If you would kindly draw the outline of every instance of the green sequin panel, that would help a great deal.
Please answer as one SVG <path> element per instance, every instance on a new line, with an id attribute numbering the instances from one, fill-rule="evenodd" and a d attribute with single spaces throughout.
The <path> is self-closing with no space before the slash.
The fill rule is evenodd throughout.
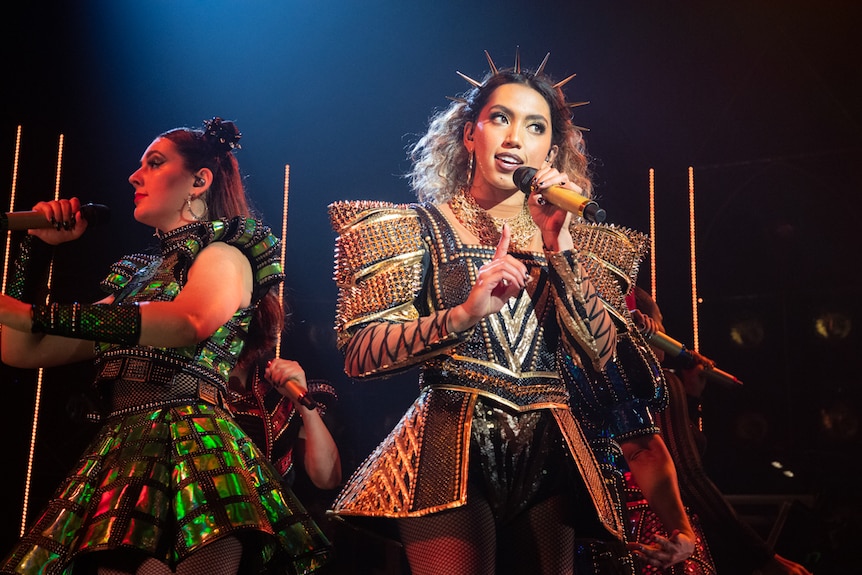
<path id="1" fill-rule="evenodd" d="M 163 293 L 169 296 L 173 299 L 179 294 L 180 290 L 179 285 L 175 282 L 171 282 L 164 287 Z"/>
<path id="2" fill-rule="evenodd" d="M 211 417 L 197 417 L 192 420 L 195 427 L 195 431 L 198 433 L 214 433 L 218 431 L 218 428 Z"/>
<path id="3" fill-rule="evenodd" d="M 197 254 L 200 250 L 201 243 L 199 238 L 193 237 L 189 237 L 184 243 L 187 249 L 193 254 Z"/>
<path id="4" fill-rule="evenodd" d="M 32 573 L 40 575 L 44 573 L 51 573 L 59 557 L 58 555 L 43 547 L 34 547 L 23 559 L 19 564 L 16 570 L 17 573 L 28 574 Z"/>
<path id="5" fill-rule="evenodd" d="M 112 516 L 108 516 L 96 521 L 92 521 L 89 526 L 84 535 L 84 539 L 91 545 L 95 546 L 105 544 L 109 542 L 112 533 L 113 525 L 117 518 Z"/>
<path id="6" fill-rule="evenodd" d="M 249 491 L 246 487 L 246 484 L 243 477 L 236 473 L 226 473 L 212 477 L 213 484 L 220 498 L 227 498 L 232 496 L 249 495 Z"/>
<path id="7" fill-rule="evenodd" d="M 224 345 L 227 340 L 231 335 L 231 331 L 228 327 L 224 326 L 219 326 L 210 338 L 211 341 L 220 347 Z"/>
<path id="8" fill-rule="evenodd" d="M 176 451 L 179 455 L 184 456 L 197 452 L 199 449 L 199 445 L 197 441 L 193 439 L 188 439 L 190 440 L 178 441 L 175 443 L 175 447 Z"/>
<path id="9" fill-rule="evenodd" d="M 182 438 L 189 437 L 193 431 L 187 421 L 181 420 L 173 423 L 173 435 L 177 438 Z"/>
<path id="10" fill-rule="evenodd" d="M 268 250 L 273 247 L 278 243 L 278 239 L 273 235 L 270 234 L 251 248 L 250 252 L 256 257 L 264 253 Z M 280 264 L 275 264 L 278 265 L 280 268 Z"/>
<path id="11" fill-rule="evenodd" d="M 187 485 L 178 491 L 175 500 L 177 518 L 182 520 L 198 508 L 200 503 L 205 501 L 204 492 L 200 485 L 196 482 L 192 482 Z"/>
<path id="12" fill-rule="evenodd" d="M 275 263 L 264 267 L 257 271 L 256 276 L 257 280 L 262 283 L 267 278 L 276 275 L 281 274 L 283 271 L 282 267 L 280 263 Z"/>
<path id="13" fill-rule="evenodd" d="M 260 524 L 263 521 L 256 507 L 250 503 L 242 502 L 238 502 L 225 505 L 225 510 L 232 524 L 252 526 Z"/>
<path id="14" fill-rule="evenodd" d="M 186 548 L 193 548 L 208 540 L 218 533 L 218 522 L 212 515 L 204 513 L 199 515 L 189 522 L 184 524 L 180 527 L 181 535 Z"/>
<path id="15" fill-rule="evenodd" d="M 76 531 L 80 528 L 81 522 L 81 518 L 78 513 L 71 510 L 66 509 L 59 512 L 52 522 L 42 533 L 47 537 L 56 541 L 61 541 L 68 537 L 73 536 Z"/>
<path id="16" fill-rule="evenodd" d="M 220 449 L 224 447 L 224 443 L 221 437 L 217 435 L 206 435 L 201 437 L 200 441 L 203 448 L 208 450 L 215 449 Z"/>
<path id="17" fill-rule="evenodd" d="M 207 368 L 212 369 L 217 358 L 216 354 L 212 350 L 204 349 L 198 357 L 197 363 L 202 366 Z"/>
<path id="18" fill-rule="evenodd" d="M 85 504 L 92 496 L 94 489 L 89 483 L 76 480 L 70 481 L 63 491 L 61 497 L 77 504 Z"/>
<path id="19" fill-rule="evenodd" d="M 119 286 L 120 288 L 125 287 L 131 277 L 121 274 L 117 273 L 111 273 L 106 277 L 105 282 L 113 284 Z"/>
<path id="20" fill-rule="evenodd" d="M 285 507 L 285 502 L 280 493 L 276 491 L 270 491 L 264 494 L 261 494 L 261 502 L 268 515 L 271 519 L 277 517 L 277 512 Z"/>
<path id="21" fill-rule="evenodd" d="M 126 532 L 121 539 L 123 545 L 131 545 L 155 553 L 162 530 L 155 524 L 149 521 L 143 520 L 139 521 L 132 517 L 129 522 Z"/>

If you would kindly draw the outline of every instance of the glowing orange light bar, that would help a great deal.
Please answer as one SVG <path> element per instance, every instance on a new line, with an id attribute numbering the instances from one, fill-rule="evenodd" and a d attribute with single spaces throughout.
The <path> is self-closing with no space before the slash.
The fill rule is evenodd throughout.
<path id="1" fill-rule="evenodd" d="M 695 235 L 694 177 L 693 167 L 688 167 L 689 193 L 689 212 L 690 234 L 690 258 L 691 280 L 691 295 L 693 326 L 693 347 L 694 351 L 699 351 L 698 301 L 696 277 L 696 258 Z"/>
<path id="2" fill-rule="evenodd" d="M 280 260 L 283 271 L 286 270 L 286 246 L 288 218 L 288 201 L 289 179 L 289 173 L 290 169 L 289 164 L 286 164 L 284 170 L 283 199 L 282 226 L 281 243 Z M 276 358 L 280 357 L 282 334 L 279 333 L 276 344 L 275 355 Z M 279 287 L 279 301 L 284 301 L 284 282 L 280 282 Z"/>
<path id="3" fill-rule="evenodd" d="M 20 124 L 17 128 L 15 146 L 13 157 L 13 163 L 12 180 L 10 198 L 9 212 L 14 211 L 17 186 L 18 168 L 19 164 L 20 144 L 22 131 L 22 127 Z M 0 292 L 5 294 L 8 274 L 8 267 L 11 245 L 11 230 L 7 230 L 7 239 L 5 249 L 4 265 L 2 279 L 2 283 L 0 283 Z"/>
<path id="4" fill-rule="evenodd" d="M 655 213 L 655 172 L 653 168 L 650 168 L 649 173 L 649 222 L 651 247 L 650 252 L 650 272 L 651 294 L 654 301 L 657 301 L 656 276 L 656 236 Z"/>

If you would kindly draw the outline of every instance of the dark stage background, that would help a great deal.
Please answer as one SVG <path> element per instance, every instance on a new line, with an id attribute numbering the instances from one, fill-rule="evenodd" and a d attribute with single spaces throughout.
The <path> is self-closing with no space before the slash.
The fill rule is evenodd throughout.
<path id="1" fill-rule="evenodd" d="M 511 65 L 518 45 L 523 66 L 535 67 L 549 51 L 548 72 L 559 79 L 578 73 L 566 88 L 569 100 L 591 101 L 576 111 L 575 122 L 590 129 L 586 139 L 594 161 L 596 192 L 612 223 L 649 231 L 648 173 L 655 168 L 657 293 L 669 335 L 690 345 L 693 341 L 688 256 L 688 166 L 695 166 L 700 350 L 746 383 L 742 388 L 710 386 L 704 419 L 710 443 L 706 461 L 715 480 L 767 535 L 781 519 L 779 502 L 793 502 L 784 528 L 776 530 L 780 552 L 830 573 L 845 557 L 850 522 L 861 510 L 854 478 L 860 467 L 860 347 L 858 174 L 862 105 L 858 2 L 749 1 L 745 2 L 453 1 L 148 1 L 17 2 L 2 22 L 4 101 L 0 139 L 3 210 L 8 210 L 16 129 L 22 126 L 17 211 L 53 194 L 59 135 L 65 138 L 60 193 L 111 206 L 111 222 L 56 250 L 55 301 L 93 300 L 108 265 L 124 254 L 153 244 L 152 231 L 133 221 L 132 189 L 126 180 L 155 134 L 217 115 L 237 122 L 244 135 L 238 156 L 256 207 L 275 230 L 281 231 L 284 166 L 290 164 L 286 297 L 294 312 L 281 355 L 302 361 L 310 377 L 330 379 L 340 395 L 331 420 L 348 474 L 384 436 L 416 394 L 415 374 L 360 384 L 344 377 L 332 330 L 336 290 L 332 278 L 334 236 L 328 224 L 327 204 L 340 199 L 412 200 L 405 181 L 406 147 L 424 130 L 428 116 L 468 87 L 455 70 L 479 79 L 487 69 L 485 48 L 500 67 Z M 93 430 L 70 420 L 70 405 L 87 384 L 87 365 L 45 371 L 30 498 L 32 519 Z M 36 374 L 0 366 L 5 407 L 2 423 L 4 478 L 0 553 L 12 545 L 19 532 Z M 645 264 L 640 281 L 647 287 L 650 270 Z"/>

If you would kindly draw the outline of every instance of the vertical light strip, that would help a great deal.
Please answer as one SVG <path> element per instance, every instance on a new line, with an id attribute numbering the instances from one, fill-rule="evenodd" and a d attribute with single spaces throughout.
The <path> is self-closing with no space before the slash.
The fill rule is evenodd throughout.
<path id="1" fill-rule="evenodd" d="M 653 301 L 657 301 L 656 276 L 656 236 L 655 213 L 655 172 L 653 168 L 650 168 L 649 173 L 649 224 L 651 248 L 650 249 L 650 271 L 651 293 Z"/>
<path id="2" fill-rule="evenodd" d="M 10 195 L 9 212 L 14 211 L 16 195 L 19 160 L 21 135 L 22 133 L 22 125 L 17 126 L 14 154 L 13 157 L 11 190 Z M 3 270 L 2 283 L 0 286 L 0 292 L 5 294 L 8 275 L 8 265 L 11 249 L 11 231 L 7 229 L 7 238 L 5 248 L 4 266 Z"/>
<path id="3" fill-rule="evenodd" d="M 13 158 L 12 182 L 11 187 L 9 207 L 9 212 L 14 211 L 16 200 L 21 138 L 22 132 L 22 125 L 17 126 L 15 146 Z M 7 230 L 2 285 L 0 288 L 0 293 L 6 293 L 8 274 L 8 267 L 11 250 L 12 238 L 11 230 Z M 27 502 L 29 486 L 29 472 L 25 484 L 24 500 L 22 506 L 22 519 L 20 535 L 23 535 L 26 516 Z"/>
<path id="4" fill-rule="evenodd" d="M 694 185 L 694 176 L 693 167 L 688 167 L 689 193 L 689 213 L 690 235 L 690 258 L 691 280 L 691 295 L 693 327 L 693 347 L 694 351 L 699 351 L 698 298 L 697 294 L 696 271 L 695 224 Z"/>
<path id="5" fill-rule="evenodd" d="M 55 184 L 53 200 L 59 200 L 60 194 L 59 195 L 62 160 L 64 144 L 64 135 L 60 134 L 59 139 L 57 161 L 55 175 Z M 53 258 L 49 267 L 48 274 L 47 291 L 49 299 L 53 276 Z"/>
<path id="6" fill-rule="evenodd" d="M 30 443 L 27 466 L 21 524 L 20 529 L 20 536 L 24 535 L 26 529 L 30 490 L 35 452 L 36 439 L 40 412 L 44 369 L 39 367 L 37 374 Z M 64 141 L 64 135 L 60 133 L 59 140 L 55 177 L 54 200 L 59 199 Z M 50 299 L 53 275 L 53 258 L 49 267 L 47 287 L 48 299 Z"/>
<path id="7" fill-rule="evenodd" d="M 289 173 L 290 169 L 289 164 L 286 164 L 284 170 L 283 199 L 282 227 L 280 260 L 283 271 L 286 273 L 286 250 L 287 234 L 288 212 Z M 280 331 L 277 339 L 275 353 L 276 358 L 280 358 L 282 334 Z M 285 280 L 279 283 L 279 301 L 284 302 L 284 288 Z"/>
<path id="8" fill-rule="evenodd" d="M 60 184 L 61 178 L 62 159 L 63 155 L 64 145 L 64 135 L 61 133 L 59 136 L 57 162 L 55 176 L 55 181 L 54 198 L 55 200 L 59 199 Z"/>

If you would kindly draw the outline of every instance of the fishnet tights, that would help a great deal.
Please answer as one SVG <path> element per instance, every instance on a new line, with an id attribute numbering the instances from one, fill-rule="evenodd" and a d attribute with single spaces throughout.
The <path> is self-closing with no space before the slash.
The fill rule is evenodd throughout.
<path id="1" fill-rule="evenodd" d="M 114 566 L 98 566 L 97 575 L 237 575 L 242 555 L 242 545 L 239 540 L 234 537 L 227 537 L 207 545 L 179 564 L 174 572 L 169 566 L 153 558 L 147 558 L 133 566 L 114 564 Z"/>
<path id="2" fill-rule="evenodd" d="M 485 499 L 471 495 L 464 506 L 416 518 L 398 519 L 399 531 L 413 575 L 493 575 L 535 573 L 546 575 L 566 575 L 574 573 L 574 529 L 564 521 L 567 498 L 563 495 L 554 496 L 527 509 L 507 525 L 497 527 L 489 502 Z"/>

